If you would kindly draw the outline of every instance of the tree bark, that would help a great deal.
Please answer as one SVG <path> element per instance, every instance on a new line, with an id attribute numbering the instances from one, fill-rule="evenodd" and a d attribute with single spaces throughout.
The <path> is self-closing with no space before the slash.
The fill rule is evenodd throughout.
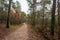
<path id="1" fill-rule="evenodd" d="M 9 28 L 9 18 L 10 14 L 11 4 L 11 0 L 9 0 L 9 5 L 8 12 L 7 19 L 6 28 Z"/>
<path id="2" fill-rule="evenodd" d="M 53 0 L 52 12 L 51 19 L 51 31 L 50 29 L 51 36 L 51 40 L 55 39 L 54 38 L 54 33 L 55 21 L 55 16 L 56 4 L 56 0 Z"/>
<path id="3" fill-rule="evenodd" d="M 43 10 L 42 21 L 42 27 L 44 27 L 44 18 L 45 8 L 45 4 L 44 0 L 43 1 L 42 5 L 43 3 Z"/>
<path id="4" fill-rule="evenodd" d="M 60 11 L 60 7 L 59 9 L 60 5 L 59 4 L 60 4 L 59 0 L 58 0 L 58 39 L 60 40 L 60 31 L 59 33 L 60 29 L 60 12 L 59 14 Z"/>
<path id="5" fill-rule="evenodd" d="M 35 26 L 35 18 L 36 6 L 36 0 L 33 0 L 33 26 Z"/>

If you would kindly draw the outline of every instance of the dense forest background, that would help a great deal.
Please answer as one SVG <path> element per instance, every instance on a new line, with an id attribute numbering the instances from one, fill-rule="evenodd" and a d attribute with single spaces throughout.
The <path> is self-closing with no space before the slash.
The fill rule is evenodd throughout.
<path id="1" fill-rule="evenodd" d="M 14 2 L 13 0 L 0 0 L 0 24 L 3 23 L 4 23 L 8 26 L 5 27 L 9 28 L 9 25 L 13 24 L 11 25 L 15 24 L 14 25 L 18 24 L 17 25 L 25 22 L 26 23 L 30 24 L 31 25 L 33 26 L 31 28 L 36 32 L 39 34 L 40 34 L 47 40 L 52 40 L 56 39 L 56 40 L 60 40 L 60 31 L 59 33 L 60 29 L 60 17 L 59 19 L 60 15 L 60 0 L 27 0 L 28 5 L 29 7 L 28 14 L 24 13 L 26 12 L 21 11 L 21 7 L 19 1 Z M 59 39 L 57 39 L 57 38 L 58 38 Z"/>
<path id="2" fill-rule="evenodd" d="M 29 11 L 30 9 L 30 14 L 28 14 L 28 22 L 34 26 L 33 29 L 34 29 L 39 32 L 38 33 L 40 32 L 41 35 L 43 35 L 46 40 L 54 40 L 54 37 L 57 37 L 58 34 L 58 40 L 60 37 L 59 36 L 60 32 L 59 34 L 60 27 L 59 29 L 60 22 L 59 24 L 60 18 L 59 19 L 60 13 L 60 9 L 59 11 L 60 4 L 60 0 L 27 0 L 29 4 L 30 8 Z M 48 36 L 49 34 L 50 36 L 51 37 Z M 42 33 L 43 34 L 41 34 L 41 33 Z M 57 40 L 57 39 L 56 38 L 56 40 Z"/>
<path id="3" fill-rule="evenodd" d="M 13 0 L 11 0 L 11 7 L 10 11 L 11 9 L 10 14 L 8 12 L 9 6 L 9 2 L 8 4 L 9 0 L 0 0 L 0 23 L 3 23 L 1 22 L 5 23 L 6 23 L 6 22 L 8 15 L 9 14 L 9 19 L 11 24 L 18 24 L 24 21 L 25 19 L 26 14 L 20 10 L 21 8 L 19 1 L 13 2 Z"/>

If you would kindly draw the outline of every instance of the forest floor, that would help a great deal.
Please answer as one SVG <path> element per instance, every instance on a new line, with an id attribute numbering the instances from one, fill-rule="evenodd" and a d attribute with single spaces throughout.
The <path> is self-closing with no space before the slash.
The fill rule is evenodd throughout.
<path id="1" fill-rule="evenodd" d="M 4 28 L 3 32 L 1 30 L 0 32 L 1 32 L 3 33 L 0 33 L 0 40 L 43 40 L 42 36 L 40 39 L 39 35 L 38 35 L 34 32 L 32 30 L 29 26 L 29 24 L 25 23 L 24 22 L 21 26 L 20 28 L 19 26 L 19 28 L 15 30 L 7 29 Z M 0 30 L 2 29 L 1 27 Z"/>
<path id="2" fill-rule="evenodd" d="M 7 36 L 6 35 L 5 40 L 28 40 L 28 28 L 26 24 L 24 22 L 23 25 L 14 32 L 13 32 Z"/>

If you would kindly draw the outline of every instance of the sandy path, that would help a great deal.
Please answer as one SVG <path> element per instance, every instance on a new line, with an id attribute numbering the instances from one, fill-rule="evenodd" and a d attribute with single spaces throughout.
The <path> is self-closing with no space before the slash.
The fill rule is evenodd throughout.
<path id="1" fill-rule="evenodd" d="M 28 40 L 29 36 L 28 35 L 28 28 L 27 24 L 24 23 L 23 26 L 16 30 L 16 31 L 5 37 L 5 40 Z"/>

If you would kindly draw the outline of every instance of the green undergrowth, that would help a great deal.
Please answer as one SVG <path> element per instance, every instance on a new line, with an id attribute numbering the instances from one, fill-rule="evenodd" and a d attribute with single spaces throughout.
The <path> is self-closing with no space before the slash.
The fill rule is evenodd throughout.
<path id="1" fill-rule="evenodd" d="M 31 26 L 33 27 L 31 27 L 34 32 L 37 32 L 38 30 L 38 28 Z"/>
<path id="2" fill-rule="evenodd" d="M 10 25 L 10 29 L 14 30 L 19 28 L 23 25 L 22 24 L 16 25 L 18 24 L 14 25 Z"/>

